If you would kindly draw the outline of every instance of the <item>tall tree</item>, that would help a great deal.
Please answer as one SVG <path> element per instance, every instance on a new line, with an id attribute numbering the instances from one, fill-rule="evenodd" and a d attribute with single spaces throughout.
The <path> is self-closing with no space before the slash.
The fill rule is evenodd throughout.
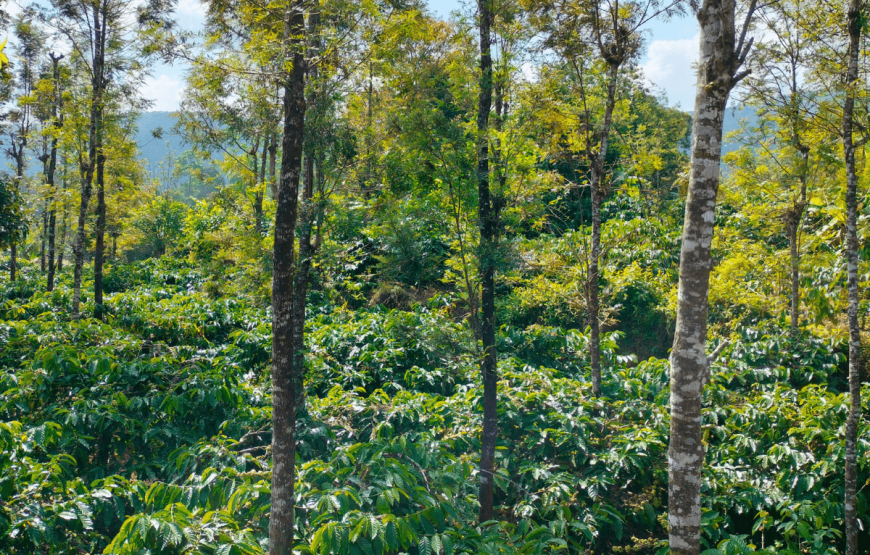
<path id="1" fill-rule="evenodd" d="M 694 113 L 692 156 L 680 255 L 679 283 L 675 337 L 671 355 L 670 432 L 668 478 L 669 545 L 671 553 L 678 555 L 696 555 L 700 552 L 701 494 L 701 472 L 705 455 L 701 431 L 702 389 L 709 379 L 711 361 L 706 352 L 708 293 L 713 260 L 711 254 L 720 171 L 721 144 L 726 103 L 732 90 L 747 74 L 742 68 L 752 44 L 747 34 L 756 5 L 754 0 L 748 6 L 742 30 L 738 31 L 736 22 L 737 0 L 704 0 L 696 12 L 701 34 Z"/>
<path id="2" fill-rule="evenodd" d="M 48 255 L 47 291 L 54 290 L 55 268 L 57 200 L 55 177 L 56 172 L 59 135 L 60 130 L 63 126 L 63 112 L 60 70 L 59 61 L 65 57 L 61 54 L 57 55 L 53 51 L 50 55 L 52 66 L 53 96 L 51 101 L 54 132 L 51 136 L 51 145 L 46 174 L 46 181 L 49 197 L 48 204 L 49 210 L 47 235 Z"/>
<path id="3" fill-rule="evenodd" d="M 677 1 L 665 2 L 658 0 L 630 0 L 623 2 L 607 0 L 585 0 L 578 2 L 559 0 L 527 0 L 534 13 L 537 25 L 545 33 L 544 45 L 558 54 L 559 62 L 568 69 L 580 109 L 576 123 L 581 144 L 573 149 L 584 162 L 578 166 L 579 181 L 588 186 L 590 194 L 591 230 L 586 279 L 584 286 L 590 331 L 589 343 L 592 393 L 597 396 L 601 395 L 600 331 L 600 285 L 601 231 L 602 227 L 601 208 L 613 184 L 613 167 L 610 147 L 614 123 L 614 112 L 622 95 L 619 87 L 624 68 L 637 58 L 642 44 L 640 32 L 643 26 L 659 16 L 669 17 L 682 11 L 682 3 Z M 596 84 L 603 82 L 603 97 L 595 90 Z"/>
<path id="4" fill-rule="evenodd" d="M 273 331 L 272 354 L 273 434 L 272 445 L 272 504 L 269 527 L 269 555 L 292 555 L 293 549 L 295 500 L 294 501 L 296 444 L 295 435 L 299 378 L 293 374 L 296 340 L 294 333 L 299 333 L 299 327 L 294 325 L 294 256 L 298 201 L 304 134 L 305 113 L 307 105 L 305 96 L 306 64 L 302 42 L 305 35 L 305 6 L 301 0 L 289 0 L 287 6 L 284 35 L 288 60 L 291 65 L 284 79 L 282 154 L 278 184 L 274 230 L 272 298 L 272 325 Z"/>
<path id="5" fill-rule="evenodd" d="M 767 153 L 781 171 L 779 196 L 785 197 L 779 203 L 789 245 L 790 271 L 790 328 L 792 336 L 797 335 L 800 318 L 800 240 L 802 224 L 808 205 L 808 193 L 812 177 L 812 157 L 819 146 L 813 124 L 816 106 L 814 90 L 804 77 L 809 64 L 812 47 L 804 28 L 803 13 L 808 8 L 802 0 L 773 2 L 760 16 L 759 23 L 766 31 L 752 59 L 752 76 L 746 82 L 746 101 L 760 108 L 760 125 L 763 135 L 759 144 L 752 145 Z M 745 137 L 751 140 L 755 136 L 748 133 Z"/>
<path id="6" fill-rule="evenodd" d="M 846 231 L 846 256 L 848 299 L 849 353 L 849 411 L 846 427 L 846 452 L 845 469 L 844 512 L 846 543 L 846 555 L 857 555 L 859 526 L 856 501 L 857 491 L 857 453 L 858 425 L 861 417 L 860 374 L 861 340 L 858 316 L 859 304 L 858 254 L 859 246 L 857 226 L 858 200 L 857 196 L 858 180 L 853 132 L 856 89 L 859 85 L 859 59 L 862 35 L 865 27 L 866 7 L 863 0 L 850 0 L 847 15 L 848 45 L 848 55 L 845 73 L 846 96 L 843 106 L 843 150 L 847 176 L 845 200 L 847 214 Z"/>
<path id="7" fill-rule="evenodd" d="M 490 141 L 489 124 L 493 93 L 493 68 L 491 50 L 494 13 L 492 4 L 493 0 L 479 0 L 478 4 L 480 63 L 479 92 L 477 118 L 477 136 L 478 226 L 480 231 L 479 268 L 481 287 L 481 304 L 480 337 L 482 348 L 480 367 L 483 386 L 483 422 L 481 444 L 479 499 L 479 521 L 484 522 L 493 519 L 494 475 L 496 438 L 497 434 L 497 356 L 495 338 L 495 278 L 499 217 L 503 199 L 493 193 L 490 186 L 489 150 Z"/>
<path id="8" fill-rule="evenodd" d="M 44 44 L 44 34 L 34 20 L 33 11 L 26 10 L 14 21 L 14 31 L 17 42 L 15 53 L 16 66 L 14 73 L 16 104 L 5 116 L 12 124 L 9 130 L 9 147 L 6 151 L 13 161 L 15 172 L 12 182 L 19 196 L 26 171 L 28 146 L 34 127 L 34 109 L 32 96 L 38 79 L 38 66 Z M 10 251 L 10 280 L 16 280 L 19 236 L 13 236 L 9 243 Z M 26 228 L 23 224 L 20 231 L 26 234 Z"/>
<path id="9" fill-rule="evenodd" d="M 87 139 L 87 155 L 80 160 L 81 190 L 77 231 L 74 244 L 75 265 L 72 316 L 77 319 L 80 315 L 81 292 L 87 215 L 92 194 L 96 192 L 97 223 L 95 233 L 94 272 L 95 317 L 103 317 L 103 269 L 107 215 L 105 180 L 106 156 L 105 150 L 107 102 L 112 95 L 136 103 L 136 86 L 144 77 L 144 69 L 139 59 L 140 55 L 156 53 L 156 43 L 173 24 L 167 17 L 172 12 L 173 4 L 162 0 L 150 0 L 140 7 L 121 0 L 52 0 L 52 10 L 46 10 L 44 20 L 52 25 L 67 42 L 72 51 L 71 62 L 73 69 L 87 76 L 89 95 L 89 125 Z"/>

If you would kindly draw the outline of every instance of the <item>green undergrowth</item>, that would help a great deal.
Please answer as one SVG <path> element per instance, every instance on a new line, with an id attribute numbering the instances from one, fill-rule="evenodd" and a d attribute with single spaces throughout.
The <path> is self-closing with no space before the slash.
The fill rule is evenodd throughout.
<path id="1" fill-rule="evenodd" d="M 641 360 L 618 349 L 624 333 L 613 331 L 603 339 L 604 397 L 591 397 L 584 330 L 537 325 L 501 327 L 499 338 L 499 427 L 495 521 L 478 525 L 476 496 L 481 404 L 476 362 L 479 352 L 468 328 L 435 302 L 403 311 L 376 307 L 349 312 L 315 291 L 309 306 L 307 400 L 299 425 L 297 516 L 300 553 L 372 555 L 664 553 L 667 530 L 668 363 L 655 357 Z M 33 272 L 0 294 L 0 553 L 65 553 L 249 555 L 266 552 L 270 493 L 270 313 L 244 299 L 213 295 L 199 272 L 185 263 L 166 259 L 113 268 L 107 277 L 107 320 L 70 321 L 71 279 L 64 273 L 56 292 L 45 293 Z M 778 322 L 759 321 L 735 334 L 714 366 L 703 415 L 707 457 L 703 479 L 703 537 L 708 555 L 755 553 L 836 553 L 841 542 L 845 418 L 843 344 L 806 335 L 792 339 Z M 862 424 L 859 449 L 859 482 L 867 482 L 869 429 Z M 869 509 L 863 488 L 859 494 L 859 515 Z"/>

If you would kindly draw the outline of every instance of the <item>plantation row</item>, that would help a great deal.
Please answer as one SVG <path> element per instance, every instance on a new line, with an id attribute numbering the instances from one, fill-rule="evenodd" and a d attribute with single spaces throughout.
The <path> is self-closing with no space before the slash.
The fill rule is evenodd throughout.
<path id="1" fill-rule="evenodd" d="M 548 325 L 502 326 L 498 334 L 499 405 L 496 468 L 496 521 L 478 524 L 476 478 L 480 448 L 480 385 L 474 336 L 438 296 L 403 310 L 376 305 L 351 309 L 338 296 L 316 291 L 310 294 L 305 404 L 298 423 L 297 546 L 303 553 L 444 555 L 466 553 L 666 553 L 667 528 L 668 362 L 621 354 L 622 332 L 606 332 L 603 343 L 603 397 L 591 396 L 586 334 Z M 41 273 L 25 268 L 23 278 L 3 290 L 0 312 L 0 448 L 0 551 L 7 553 L 64 553 L 249 555 L 267 552 L 271 469 L 270 313 L 248 301 L 206 294 L 206 276 L 184 261 L 164 259 L 113 267 L 107 277 L 107 320 L 70 321 L 71 279 L 64 273 L 55 292 L 45 293 Z M 847 413 L 844 344 L 803 333 L 792 340 L 779 320 L 759 320 L 738 331 L 714 365 L 711 384 L 704 390 L 703 435 L 707 448 L 702 491 L 702 538 L 710 553 L 834 554 L 842 540 L 843 428 Z M 868 480 L 868 427 L 860 427 L 859 484 Z M 858 514 L 867 512 L 864 490 L 858 497 Z M 863 386 L 862 404 L 870 403 L 870 388 Z"/>

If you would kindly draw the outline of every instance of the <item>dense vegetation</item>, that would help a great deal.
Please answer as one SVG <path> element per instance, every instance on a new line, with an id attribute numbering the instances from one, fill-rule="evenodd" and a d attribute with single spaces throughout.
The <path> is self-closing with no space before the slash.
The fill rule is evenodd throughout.
<path id="1" fill-rule="evenodd" d="M 674 344 L 686 299 L 685 243 L 700 185 L 692 118 L 649 89 L 637 65 L 644 26 L 654 18 L 728 7 L 587 1 L 480 2 L 478 12 L 442 22 L 414 3 L 208 2 L 207 25 L 197 38 L 173 25 L 171 3 L 152 2 L 147 13 L 115 0 L 88 0 L 36 6 L 9 20 L 13 37 L 3 71 L 10 170 L 0 181 L 0 239 L 7 271 L 0 278 L 0 554 L 277 555 L 275 506 L 290 514 L 289 540 L 297 553 L 370 555 L 698 553 L 674 544 L 673 485 Z M 743 13 L 759 35 L 748 81 L 728 84 L 755 118 L 743 123 L 722 166 L 713 240 L 701 346 L 710 375 L 690 374 L 701 394 L 700 550 L 706 555 L 866 553 L 869 549 L 870 428 L 860 414 L 868 409 L 867 174 L 863 149 L 867 95 L 840 85 L 850 34 L 845 11 L 827 7 L 811 36 L 807 19 L 822 13 L 795 2 L 752 3 Z M 192 61 L 177 127 L 188 149 L 151 176 L 138 161 L 133 122 L 147 105 L 136 93 L 142 76 L 157 57 Z M 290 498 L 275 478 L 287 453 L 276 424 L 291 424 Z M 856 125 L 855 155 L 839 127 L 851 99 Z M 487 510 L 487 430 L 494 431 L 491 514 Z M 855 464 L 857 489 L 852 506 L 844 470 Z M 857 421 L 855 451 L 850 456 L 850 416 Z M 487 399 L 494 401 L 494 422 L 486 423 Z"/>

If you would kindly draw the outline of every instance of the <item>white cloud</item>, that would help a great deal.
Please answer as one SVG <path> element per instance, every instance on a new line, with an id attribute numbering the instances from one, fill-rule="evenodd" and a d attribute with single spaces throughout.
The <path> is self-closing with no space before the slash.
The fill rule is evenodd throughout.
<path id="1" fill-rule="evenodd" d="M 150 110 L 159 111 L 174 111 L 178 109 L 180 104 L 185 86 L 181 80 L 173 78 L 165 74 L 161 74 L 157 77 L 149 77 L 145 82 L 141 92 L 144 98 L 151 100 L 154 102 Z"/>
<path id="2" fill-rule="evenodd" d="M 206 6 L 198 0 L 180 0 L 177 5 L 176 9 L 177 13 L 187 15 L 206 16 Z"/>
<path id="3" fill-rule="evenodd" d="M 650 43 L 647 53 L 647 59 L 641 66 L 647 80 L 652 84 L 664 90 L 671 105 L 679 105 L 684 111 L 693 109 L 695 91 L 696 77 L 694 65 L 697 60 L 699 36 L 697 34 L 692 39 L 665 40 L 654 40 Z"/>

